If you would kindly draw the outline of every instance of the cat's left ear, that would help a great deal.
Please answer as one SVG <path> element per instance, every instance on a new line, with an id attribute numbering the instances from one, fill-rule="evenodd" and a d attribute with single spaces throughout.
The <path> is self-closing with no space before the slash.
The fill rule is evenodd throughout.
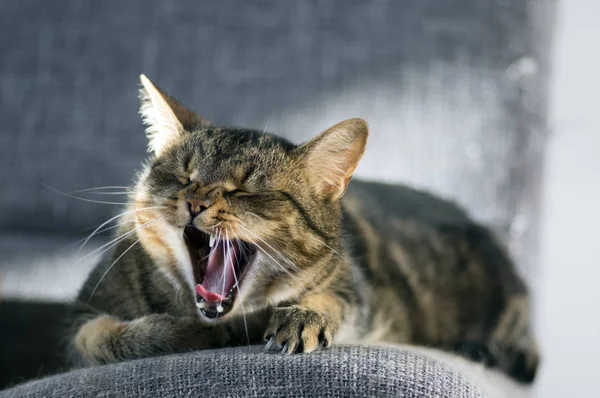
<path id="1" fill-rule="evenodd" d="M 307 172 L 307 177 L 319 196 L 323 199 L 333 201 L 341 198 L 345 192 L 348 184 L 358 164 L 364 153 L 369 132 L 368 122 L 358 118 L 353 118 L 341 122 L 329 128 L 310 141 L 298 148 L 301 153 L 304 168 Z"/>
<path id="2" fill-rule="evenodd" d="M 179 102 L 163 91 L 149 80 L 143 73 L 140 77 L 142 87 L 140 90 L 140 97 L 141 103 L 140 110 L 144 123 L 147 125 L 146 132 L 149 142 L 148 150 L 158 156 L 173 144 L 177 142 L 185 132 L 187 128 L 200 125 L 209 125 L 210 122 L 188 109 Z"/>

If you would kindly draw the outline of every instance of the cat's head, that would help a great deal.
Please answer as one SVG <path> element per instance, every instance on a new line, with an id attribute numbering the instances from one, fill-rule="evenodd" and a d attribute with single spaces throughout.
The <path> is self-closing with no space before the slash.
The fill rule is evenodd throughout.
<path id="1" fill-rule="evenodd" d="M 140 242 L 156 263 L 194 292 L 200 313 L 208 319 L 225 319 L 243 310 L 250 311 L 293 299 L 334 272 L 332 268 L 341 261 L 338 253 L 341 242 L 341 213 L 340 200 L 364 151 L 368 134 L 368 124 L 360 119 L 350 119 L 332 126 L 307 143 L 297 146 L 278 136 L 249 129 L 230 128 L 214 125 L 188 109 L 157 87 L 142 74 L 141 113 L 146 124 L 151 157 L 136 186 L 134 205 Z"/>

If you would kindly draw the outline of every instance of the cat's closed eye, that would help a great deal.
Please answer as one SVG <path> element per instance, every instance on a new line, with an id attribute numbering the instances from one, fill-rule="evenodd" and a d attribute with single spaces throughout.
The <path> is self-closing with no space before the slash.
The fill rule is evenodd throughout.
<path id="1" fill-rule="evenodd" d="M 242 189 L 237 188 L 229 191 L 226 193 L 230 196 L 240 197 L 243 196 L 248 196 L 252 195 L 251 193 Z"/>
<path id="2" fill-rule="evenodd" d="M 179 183 L 186 186 L 191 184 L 191 180 L 190 177 L 178 175 L 176 177 Z"/>

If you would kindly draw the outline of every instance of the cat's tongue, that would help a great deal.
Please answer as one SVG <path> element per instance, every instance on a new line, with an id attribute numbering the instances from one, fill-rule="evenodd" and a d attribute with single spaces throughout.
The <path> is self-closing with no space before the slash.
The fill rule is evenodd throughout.
<path id="1" fill-rule="evenodd" d="M 212 249 L 209 255 L 208 263 L 202 283 L 196 286 L 196 293 L 209 302 L 215 302 L 225 300 L 229 292 L 233 287 L 235 282 L 234 265 L 238 254 L 235 245 L 228 245 L 229 247 L 225 250 L 225 241 L 220 241 Z"/>

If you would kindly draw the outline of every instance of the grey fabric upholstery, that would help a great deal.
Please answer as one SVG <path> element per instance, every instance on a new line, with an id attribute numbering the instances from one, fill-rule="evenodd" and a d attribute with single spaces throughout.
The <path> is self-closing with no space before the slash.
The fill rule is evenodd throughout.
<path id="1" fill-rule="evenodd" d="M 369 397 L 468 398 L 483 397 L 482 393 L 463 376 L 443 365 L 425 356 L 397 349 L 365 347 L 339 347 L 309 355 L 283 356 L 276 353 L 265 353 L 262 346 L 197 352 L 181 355 L 134 361 L 113 365 L 80 370 L 28 383 L 0 393 L 1 398 L 29 397 L 33 398 L 96 397 L 213 397 L 217 398 L 232 397 L 348 397 L 365 398 Z"/>

